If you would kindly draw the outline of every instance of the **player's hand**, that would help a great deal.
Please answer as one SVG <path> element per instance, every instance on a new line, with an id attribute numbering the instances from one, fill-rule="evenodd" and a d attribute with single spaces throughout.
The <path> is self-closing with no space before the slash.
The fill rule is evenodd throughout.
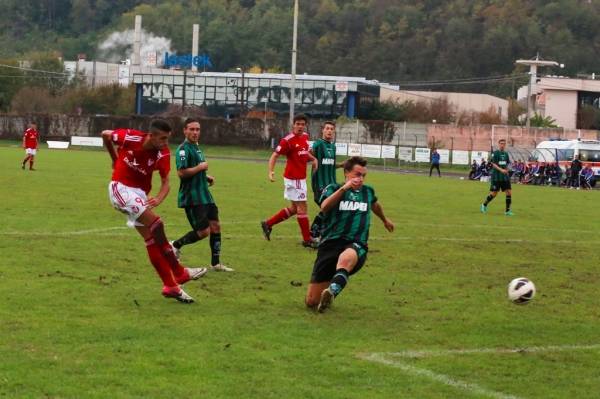
<path id="1" fill-rule="evenodd" d="M 349 180 L 349 181 L 351 185 L 352 189 L 356 190 L 360 189 L 360 188 L 362 184 L 362 179 L 358 177 L 355 177 Z"/>
<path id="2" fill-rule="evenodd" d="M 146 203 L 147 208 L 150 209 L 155 208 L 159 206 L 161 201 L 160 202 L 157 198 L 151 197 L 149 197 L 147 202 Z"/>
<path id="3" fill-rule="evenodd" d="M 207 183 L 208 181 L 209 186 L 213 186 L 215 181 L 215 178 L 213 176 L 207 175 Z"/>
<path id="4" fill-rule="evenodd" d="M 508 169 L 502 169 L 502 173 L 506 175 L 510 174 L 509 173 Z"/>
<path id="5" fill-rule="evenodd" d="M 388 232 L 393 232 L 395 227 L 392 221 L 391 220 L 386 218 L 384 222 L 384 225 Z"/>
<path id="6" fill-rule="evenodd" d="M 273 182 L 275 181 L 274 172 L 275 171 L 270 171 L 269 174 L 269 179 L 272 183 Z"/>

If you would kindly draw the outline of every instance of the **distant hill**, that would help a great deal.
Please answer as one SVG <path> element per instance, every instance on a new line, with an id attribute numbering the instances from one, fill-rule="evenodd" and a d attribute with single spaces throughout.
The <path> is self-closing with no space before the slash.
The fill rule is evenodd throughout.
<path id="1" fill-rule="evenodd" d="M 600 6 L 597 1 L 564 0 L 560 1 L 525 0 L 300 0 L 298 73 L 363 76 L 389 82 L 410 82 L 507 75 L 515 72 L 514 59 L 533 57 L 538 52 L 546 59 L 553 59 L 566 64 L 565 74 L 600 72 Z M 87 54 L 88 59 L 99 57 L 98 45 L 113 32 L 132 28 L 135 13 L 143 15 L 143 26 L 146 31 L 171 40 L 172 51 L 190 53 L 192 23 L 200 23 L 200 50 L 210 55 L 216 71 L 231 70 L 239 66 L 289 71 L 292 34 L 292 0 L 185 0 L 179 1 L 91 0 L 3 0 L 3 17 L 0 21 L 0 58 L 19 58 L 30 52 L 51 50 L 62 53 L 65 59 L 74 59 L 79 52 Z M 513 92 L 515 82 L 509 80 L 482 84 L 422 85 L 412 83 L 411 88 L 471 91 L 477 90 L 507 95 Z"/>

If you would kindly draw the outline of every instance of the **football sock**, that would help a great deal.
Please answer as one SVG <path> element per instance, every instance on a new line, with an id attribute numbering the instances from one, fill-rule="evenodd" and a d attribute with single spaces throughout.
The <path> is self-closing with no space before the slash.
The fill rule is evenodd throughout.
<path id="1" fill-rule="evenodd" d="M 309 221 L 308 216 L 307 214 L 298 214 L 297 216 L 297 220 L 300 227 L 301 232 L 303 239 L 303 241 L 310 241 L 311 237 L 309 225 Z"/>
<path id="2" fill-rule="evenodd" d="M 33 159 L 30 159 L 29 162 L 29 168 L 32 169 L 33 167 L 33 161 L 34 163 Z"/>
<path id="3" fill-rule="evenodd" d="M 490 195 L 488 195 L 483 205 L 486 206 L 494 199 L 494 195 L 493 197 L 490 193 Z"/>
<path id="4" fill-rule="evenodd" d="M 159 246 L 155 244 L 155 240 L 151 238 L 145 241 L 146 247 L 148 254 L 150 260 L 157 273 L 161 279 L 164 286 L 171 287 L 175 287 L 177 285 L 170 267 L 163 262 L 162 261 L 162 252 Z"/>
<path id="5" fill-rule="evenodd" d="M 162 251 L 163 258 L 169 265 L 172 271 L 176 278 L 179 278 L 185 275 L 186 272 L 177 259 L 166 237 L 164 229 L 164 224 L 159 216 L 150 226 L 150 231 L 154 240 L 156 244 Z"/>
<path id="6" fill-rule="evenodd" d="M 212 266 L 216 265 L 220 263 L 221 240 L 221 233 L 211 233 L 210 236 L 211 259 L 211 264 Z"/>
<path id="7" fill-rule="evenodd" d="M 190 231 L 181 237 L 177 240 L 173 242 L 173 246 L 178 249 L 179 249 L 185 245 L 192 244 L 200 240 L 201 239 L 196 232 L 197 231 Z"/>
<path id="8" fill-rule="evenodd" d="M 319 237 L 321 234 L 321 226 L 323 222 L 323 216 L 324 216 L 322 212 L 319 212 L 315 217 L 312 223 L 311 228 L 311 235 L 314 237 Z"/>
<path id="9" fill-rule="evenodd" d="M 287 208 L 286 208 L 281 209 L 281 210 L 266 221 L 267 225 L 270 227 L 283 221 L 287 219 L 293 215 L 294 213 L 291 209 Z"/>
<path id="10" fill-rule="evenodd" d="M 346 285 L 349 278 L 349 274 L 347 270 L 343 269 L 338 269 L 335 274 L 331 281 L 329 288 L 332 293 L 335 296 L 339 295 Z"/>
<path id="11" fill-rule="evenodd" d="M 510 210 L 512 201 L 512 197 L 509 195 L 507 195 L 506 198 L 506 211 L 508 212 Z"/>

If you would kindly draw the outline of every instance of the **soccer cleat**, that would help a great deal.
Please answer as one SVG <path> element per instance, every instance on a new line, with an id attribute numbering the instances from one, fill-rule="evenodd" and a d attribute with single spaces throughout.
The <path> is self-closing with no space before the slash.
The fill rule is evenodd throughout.
<path id="1" fill-rule="evenodd" d="M 319 241 L 314 239 L 310 239 L 312 240 L 304 241 L 302 242 L 302 246 L 305 247 L 315 249 L 317 249 L 319 244 Z"/>
<path id="2" fill-rule="evenodd" d="M 176 258 L 179 259 L 180 259 L 180 249 L 178 249 L 173 245 L 174 241 L 170 241 L 169 243 Z"/>
<path id="3" fill-rule="evenodd" d="M 267 222 L 266 221 L 262 221 L 261 224 L 262 231 L 265 238 L 270 241 L 270 235 L 272 231 L 272 228 L 268 226 Z"/>
<path id="4" fill-rule="evenodd" d="M 23 162 L 22 167 L 22 169 L 25 170 L 25 165 Z"/>
<path id="5" fill-rule="evenodd" d="M 482 203 L 480 209 L 482 213 L 487 213 L 487 206 L 483 204 Z"/>
<path id="6" fill-rule="evenodd" d="M 505 212 L 505 215 L 508 216 L 512 216 L 514 215 L 512 211 L 513 210 L 509 210 Z"/>
<path id="7" fill-rule="evenodd" d="M 224 272 L 232 272 L 235 270 L 222 264 L 215 264 L 217 265 L 212 265 L 210 268 L 211 271 Z"/>
<path id="8" fill-rule="evenodd" d="M 334 296 L 329 287 L 322 291 L 319 304 L 318 305 L 317 310 L 319 313 L 323 313 L 329 306 L 330 308 L 332 301 L 333 303 Z"/>
<path id="9" fill-rule="evenodd" d="M 165 286 L 162 290 L 162 295 L 166 298 L 172 298 L 180 302 L 189 304 L 194 302 L 194 298 L 189 295 L 178 286 L 174 287 L 169 287 Z"/>

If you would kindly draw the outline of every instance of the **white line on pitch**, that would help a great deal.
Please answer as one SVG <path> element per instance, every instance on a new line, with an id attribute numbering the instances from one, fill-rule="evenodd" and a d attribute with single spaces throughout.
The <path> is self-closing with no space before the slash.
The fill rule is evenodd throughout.
<path id="1" fill-rule="evenodd" d="M 468 242 L 491 243 L 505 243 L 558 244 L 592 244 L 597 242 L 595 241 L 548 240 L 532 239 L 534 240 L 520 239 L 498 238 L 470 238 L 448 237 L 434 237 L 388 236 L 381 236 L 379 237 L 370 237 L 370 241 L 426 241 L 437 242 L 441 241 L 452 242 Z M 19 236 L 23 235 L 32 236 L 65 236 L 88 235 L 115 236 L 128 235 L 124 232 L 130 228 L 124 226 L 122 227 L 114 227 L 94 229 L 70 231 L 43 232 L 37 231 L 12 231 L 0 232 L 0 236 Z M 263 234 L 227 234 L 225 230 L 222 237 L 227 238 L 235 239 L 239 238 L 244 239 L 261 238 Z M 272 236 L 272 240 L 287 239 L 294 239 L 299 238 L 299 235 L 277 235 Z M 166 227 L 174 227 L 174 225 L 170 225 Z"/>
<path id="2" fill-rule="evenodd" d="M 487 389 L 475 383 L 470 383 L 455 379 L 443 374 L 433 372 L 427 369 L 419 368 L 402 362 L 386 359 L 382 353 L 373 353 L 366 355 L 360 355 L 359 357 L 365 360 L 383 364 L 399 369 L 414 376 L 424 377 L 429 379 L 449 386 L 467 391 L 482 396 L 495 399 L 519 399 L 519 397 Z"/>
<path id="3" fill-rule="evenodd" d="M 510 354 L 517 353 L 522 354 L 573 351 L 600 350 L 600 344 L 594 344 L 590 345 L 565 345 L 559 346 L 555 345 L 547 346 L 536 346 L 517 348 L 489 348 L 467 349 L 431 350 L 409 350 L 397 352 L 373 353 L 375 355 L 380 355 L 404 358 L 418 358 L 439 357 L 455 355 L 484 354 Z"/>

